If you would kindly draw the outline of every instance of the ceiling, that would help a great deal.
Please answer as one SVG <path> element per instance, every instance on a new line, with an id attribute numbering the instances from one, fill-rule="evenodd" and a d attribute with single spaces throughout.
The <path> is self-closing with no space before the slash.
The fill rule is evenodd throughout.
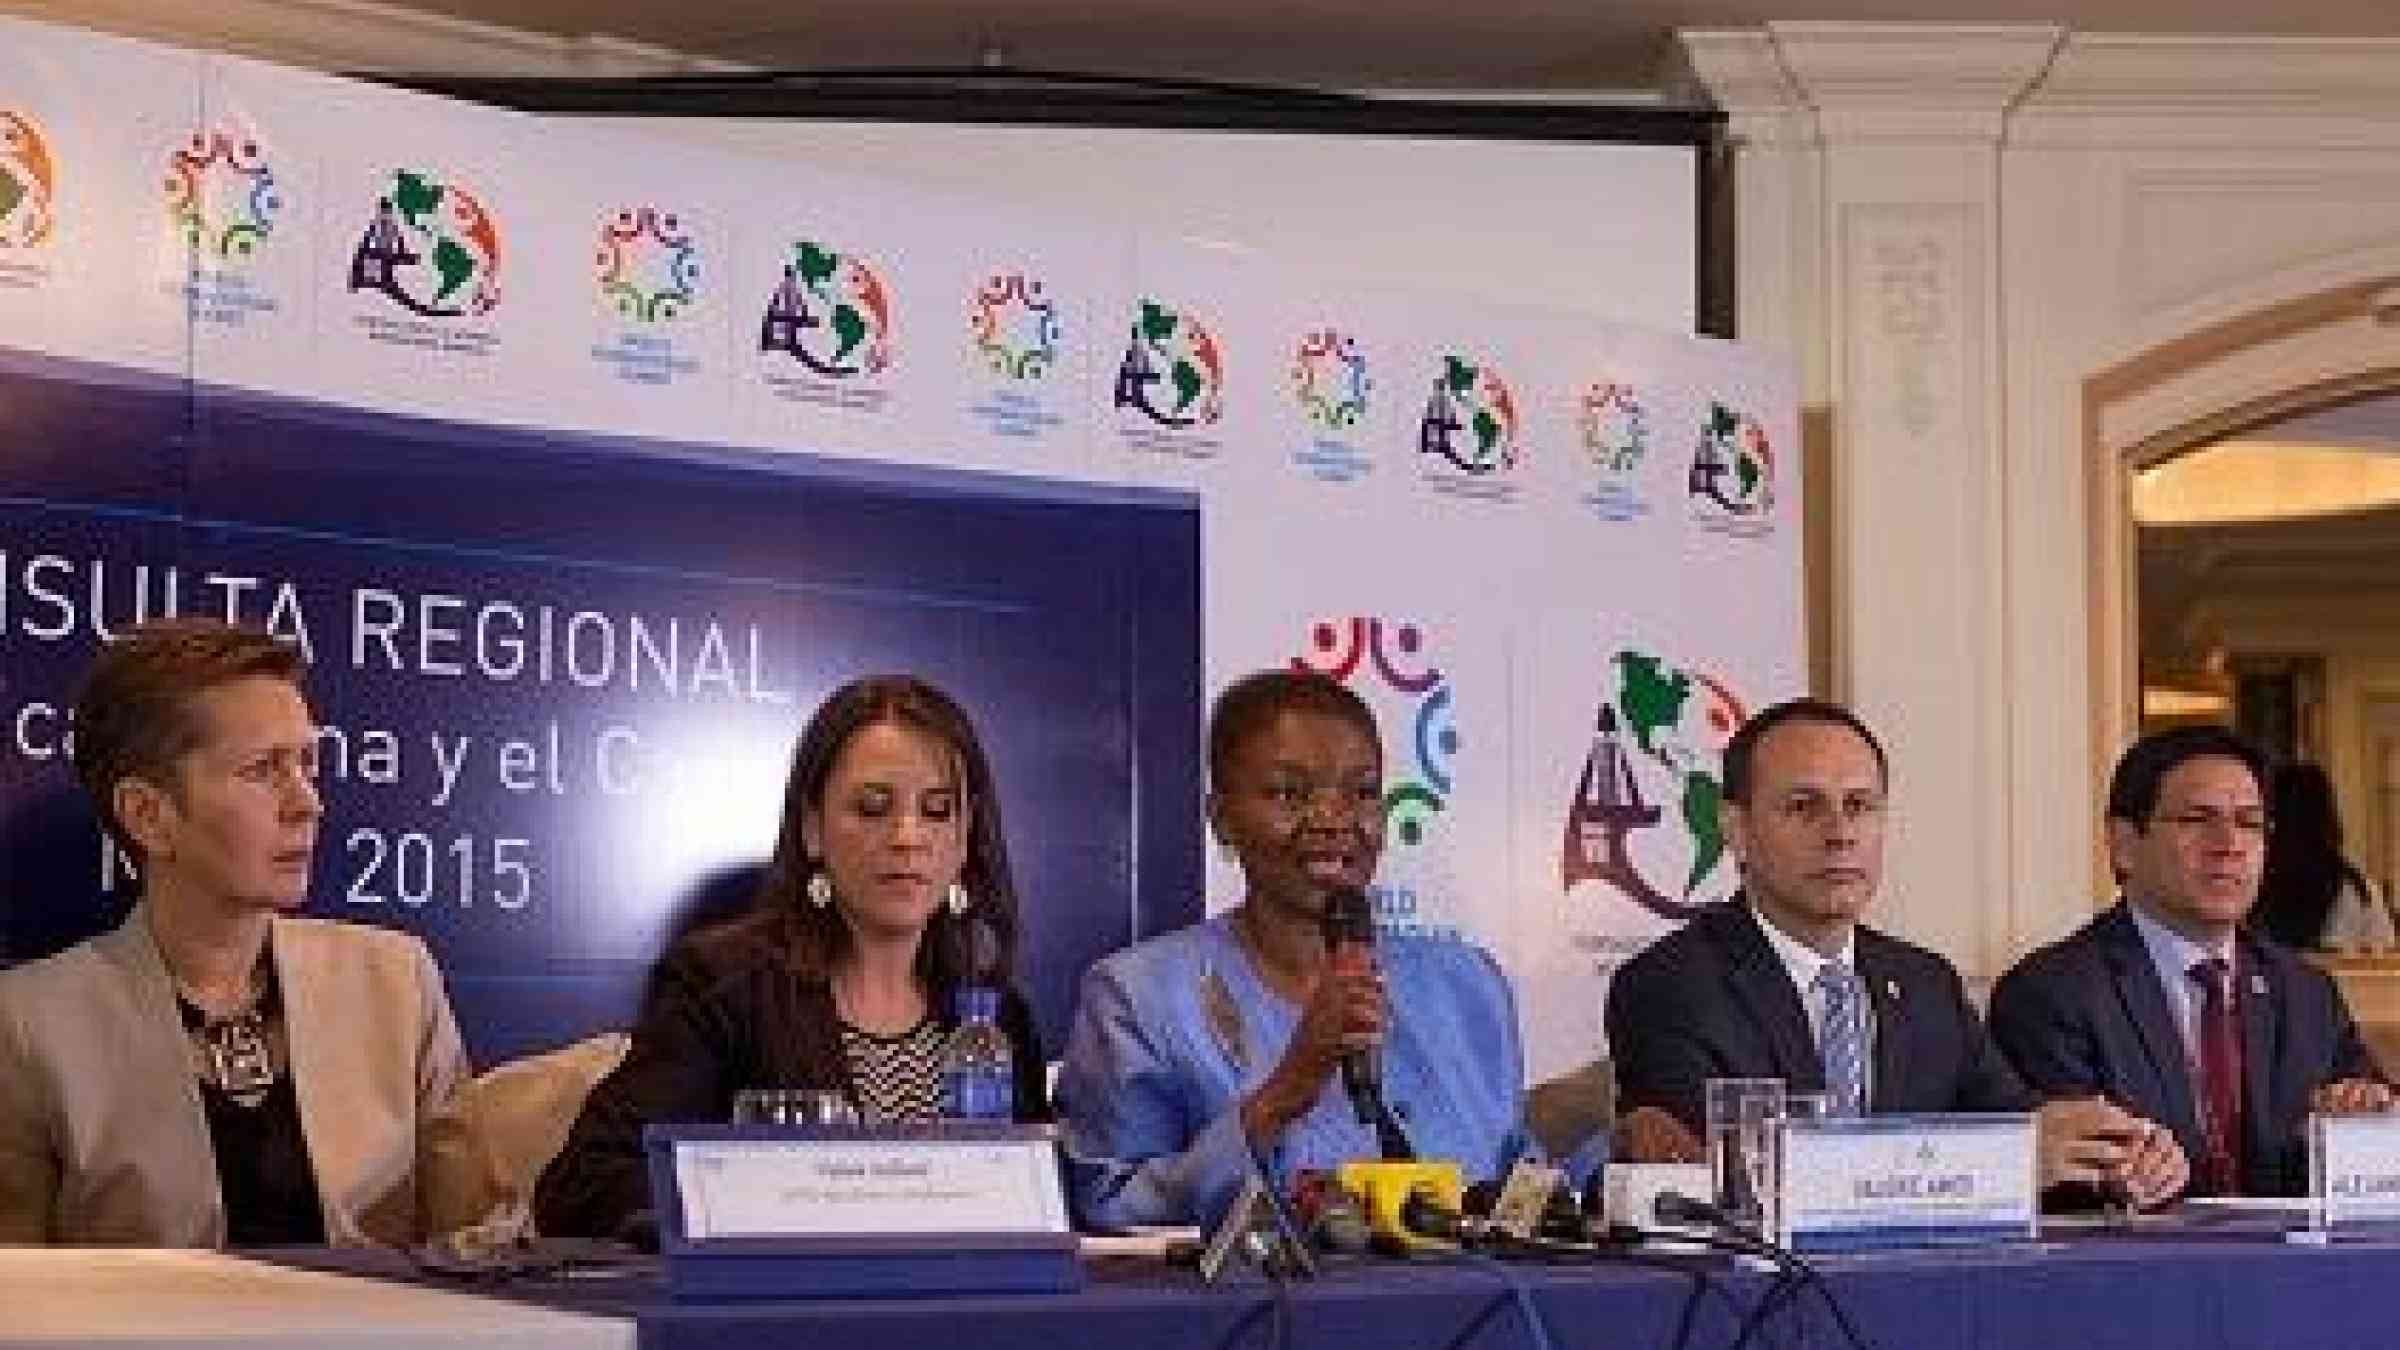
<path id="1" fill-rule="evenodd" d="M 2066 24 L 2085 32 L 2223 33 L 2328 36 L 2400 36 L 2400 2 L 2376 0 L 2078 0 L 1818 0 L 1795 11 L 1786 0 L 1479 0 L 1220 0 L 1208 5 L 1152 0 L 1007 0 L 884 0 L 836 5 L 795 0 L 402 0 L 402 6 L 562 36 L 605 35 L 764 67 L 967 66 L 991 54 L 1020 69 L 1357 87 L 1597 91 L 1651 86 L 1675 28 L 1753 28 L 1771 19 Z"/>

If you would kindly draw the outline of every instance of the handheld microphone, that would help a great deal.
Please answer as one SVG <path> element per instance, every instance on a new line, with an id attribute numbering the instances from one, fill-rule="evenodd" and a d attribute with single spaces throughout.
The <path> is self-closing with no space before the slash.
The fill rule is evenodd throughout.
<path id="1" fill-rule="evenodd" d="M 1343 887 L 1328 893 L 1321 918 L 1322 932 L 1328 958 L 1338 958 L 1346 945 L 1359 944 L 1372 951 L 1376 938 L 1372 907 L 1363 889 Z M 1341 1072 L 1345 1090 L 1361 1123 L 1379 1129 L 1384 1119 L 1380 1057 L 1372 1050 L 1347 1052 L 1341 1059 Z"/>

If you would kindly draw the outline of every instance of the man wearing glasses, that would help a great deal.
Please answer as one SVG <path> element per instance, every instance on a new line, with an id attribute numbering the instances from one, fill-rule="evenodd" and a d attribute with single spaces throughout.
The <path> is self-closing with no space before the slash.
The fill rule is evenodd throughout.
<path id="1" fill-rule="evenodd" d="M 1992 1034 L 2023 1077 L 2043 1092 L 2095 1092 L 2171 1128 L 2191 1161 L 2193 1195 L 2291 1195 L 2308 1190 L 2304 1121 L 2310 1113 L 2389 1110 L 2395 1100 L 2333 982 L 2324 974 L 2242 924 L 2258 895 L 2270 823 L 2263 797 L 2264 758 L 2252 744 L 2220 727 L 2182 727 L 2143 737 L 2120 757 L 2110 783 L 2105 828 L 2122 900 L 2072 936 L 2026 957 L 1996 986 L 1991 1003 Z"/>
<path id="2" fill-rule="evenodd" d="M 1715 1077 L 1776 1077 L 1796 1090 L 1824 1091 L 1835 1113 L 2027 1111 L 2037 1115 L 2039 1169 L 2044 1184 L 2073 1182 L 2144 1207 L 2173 1197 L 2185 1184 L 2188 1162 L 2166 1130 L 2089 1092 L 2054 1094 L 2031 1092 L 1993 1046 L 1953 966 L 1935 953 L 1865 927 L 1858 920 L 1880 885 L 1889 783 L 1884 751 L 1862 720 L 1837 703 L 1798 698 L 1760 711 L 1736 732 L 1725 750 L 1722 822 L 1741 869 L 1743 891 L 1651 945 L 1616 973 L 1605 1017 L 1620 1091 L 1621 1151 L 1634 1161 L 1697 1160 L 1705 1082 Z"/>

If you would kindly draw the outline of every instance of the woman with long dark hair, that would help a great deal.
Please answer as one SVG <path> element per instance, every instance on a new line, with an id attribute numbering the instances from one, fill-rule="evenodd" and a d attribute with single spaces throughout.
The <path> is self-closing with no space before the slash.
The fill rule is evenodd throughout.
<path id="1" fill-rule="evenodd" d="M 942 1049 L 953 1023 L 951 996 L 969 985 L 1001 989 L 999 1022 L 1015 1054 L 1015 1117 L 1044 1118 L 1043 1061 L 1028 1007 L 1011 982 L 1018 913 L 994 780 L 968 717 L 946 694 L 914 677 L 886 675 L 858 680 L 831 694 L 805 728 L 792 759 L 779 836 L 752 913 L 679 941 L 654 971 L 627 1061 L 597 1088 L 537 1191 L 539 1225 L 553 1236 L 617 1234 L 650 1200 L 640 1130 L 650 1123 L 724 1121 L 744 1088 L 824 1089 L 842 1092 L 870 1122 L 925 1120 L 939 1114 Z"/>
<path id="2" fill-rule="evenodd" d="M 2344 857 L 2342 828 L 2330 778 L 2320 765 L 2302 762 L 2285 766 L 2275 773 L 2271 794 L 2273 829 L 2269 837 L 2260 891 L 2250 922 L 2284 945 L 2301 950 L 2384 951 L 2395 946 L 2395 920 L 2363 873 Z"/>

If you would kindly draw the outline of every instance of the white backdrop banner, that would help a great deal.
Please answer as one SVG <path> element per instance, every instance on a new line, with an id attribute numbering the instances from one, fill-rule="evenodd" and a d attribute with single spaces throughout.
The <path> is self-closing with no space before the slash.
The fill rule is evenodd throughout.
<path id="1" fill-rule="evenodd" d="M 1517 981 L 1534 1075 L 1562 1072 L 1599 1054 L 1601 991 L 1614 963 L 1735 884 L 1715 818 L 1721 745 L 1745 711 L 1802 688 L 1796 405 L 1791 371 L 1738 345 L 1605 324 L 1543 308 L 1542 295 L 1494 296 L 1485 304 L 1319 281 L 1260 258 L 1001 202 L 655 140 L 623 127 L 538 118 L 268 66 L 0 18 L 0 345 L 133 371 L 406 415 L 1191 492 L 1201 505 L 1206 688 L 1270 664 L 1321 669 L 1361 691 L 1382 719 L 1389 839 L 1376 899 L 1387 926 L 1484 943 Z M 1215 862 L 1210 904 L 1236 900 L 1239 881 Z"/>

